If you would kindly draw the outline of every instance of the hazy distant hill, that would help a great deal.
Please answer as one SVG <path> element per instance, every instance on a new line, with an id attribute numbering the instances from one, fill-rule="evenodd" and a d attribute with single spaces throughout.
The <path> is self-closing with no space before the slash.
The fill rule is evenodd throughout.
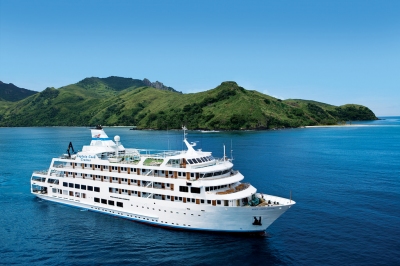
<path id="1" fill-rule="evenodd" d="M 339 107 L 312 101 L 300 100 L 287 100 L 283 101 L 256 91 L 245 90 L 232 81 L 224 82 L 215 88 L 207 91 L 189 94 L 184 94 L 169 90 L 158 89 L 144 85 L 141 80 L 114 77 L 104 78 L 87 78 L 77 83 L 62 87 L 58 89 L 48 88 L 39 93 L 0 109 L 0 126 L 79 126 L 100 124 L 105 125 L 135 125 L 139 128 L 165 129 L 180 128 L 184 124 L 190 129 L 263 129 L 334 124 L 349 120 L 370 120 L 377 119 L 373 112 L 366 107 L 358 105 L 347 105 Z"/>
<path id="2" fill-rule="evenodd" d="M 22 88 L 18 87 L 11 83 L 7 84 L 0 81 L 0 100 L 15 102 L 25 98 L 31 95 L 38 93 L 39 92 L 29 90 Z"/>

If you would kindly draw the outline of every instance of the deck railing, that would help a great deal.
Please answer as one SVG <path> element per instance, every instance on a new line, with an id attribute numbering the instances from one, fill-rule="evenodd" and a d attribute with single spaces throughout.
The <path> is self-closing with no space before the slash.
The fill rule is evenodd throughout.
<path id="1" fill-rule="evenodd" d="M 229 194 L 242 191 L 246 189 L 250 186 L 250 183 L 242 183 L 237 186 L 233 188 L 228 189 L 224 191 L 216 192 L 217 195 L 222 195 Z"/>

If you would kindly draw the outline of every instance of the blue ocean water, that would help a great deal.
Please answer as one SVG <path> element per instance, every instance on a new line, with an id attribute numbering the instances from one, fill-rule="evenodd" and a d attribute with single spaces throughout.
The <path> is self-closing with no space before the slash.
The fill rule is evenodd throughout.
<path id="1" fill-rule="evenodd" d="M 168 230 L 136 223 L 126 220 L 40 200 L 30 194 L 30 178 L 32 171 L 48 168 L 52 157 L 56 157 L 65 152 L 71 140 L 76 150 L 90 142 L 89 128 L 0 128 L 0 264 L 69 265 L 107 265 L 111 264 L 164 265 L 358 265 L 400 265 L 400 117 L 387 117 L 382 120 L 354 123 L 350 126 L 293 129 L 269 131 L 231 132 L 209 133 L 189 132 L 189 141 L 197 141 L 197 147 L 214 152 L 215 157 L 222 157 L 224 143 L 228 157 L 233 155 L 235 168 L 244 174 L 245 181 L 249 182 L 261 192 L 286 197 L 291 196 L 298 203 L 268 228 L 266 237 L 251 237 Z M 125 128 L 104 128 L 110 137 L 118 134 L 125 147 L 172 149 L 182 149 L 182 131 L 132 131 Z"/>

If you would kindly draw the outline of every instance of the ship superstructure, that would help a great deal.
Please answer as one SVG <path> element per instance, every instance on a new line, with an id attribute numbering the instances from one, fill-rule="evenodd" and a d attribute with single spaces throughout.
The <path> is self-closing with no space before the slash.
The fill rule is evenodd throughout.
<path id="1" fill-rule="evenodd" d="M 83 146 L 82 151 L 75 153 L 71 142 L 66 153 L 58 158 L 53 158 L 49 169 L 45 171 L 35 171 L 31 178 L 31 192 L 39 198 L 125 218 L 155 225 L 180 229 L 227 232 L 252 233 L 264 232 L 268 226 L 295 203 L 293 200 L 260 193 L 251 184 L 241 182 L 244 178 L 240 172 L 233 169 L 233 162 L 225 156 L 220 159 L 214 158 L 211 153 L 196 149 L 194 143 L 189 143 L 184 132 L 184 140 L 187 150 L 179 151 L 160 151 L 125 148 L 121 143 L 119 135 L 114 137 L 114 141 L 107 136 L 101 126 L 91 129 L 92 140 L 89 146 Z"/>

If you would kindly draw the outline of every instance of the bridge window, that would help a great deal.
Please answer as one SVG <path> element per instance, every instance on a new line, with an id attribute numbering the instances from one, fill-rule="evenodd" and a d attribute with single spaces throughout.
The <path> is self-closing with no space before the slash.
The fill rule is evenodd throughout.
<path id="1" fill-rule="evenodd" d="M 191 187 L 191 193 L 195 193 L 200 194 L 200 188 L 196 187 Z"/>

